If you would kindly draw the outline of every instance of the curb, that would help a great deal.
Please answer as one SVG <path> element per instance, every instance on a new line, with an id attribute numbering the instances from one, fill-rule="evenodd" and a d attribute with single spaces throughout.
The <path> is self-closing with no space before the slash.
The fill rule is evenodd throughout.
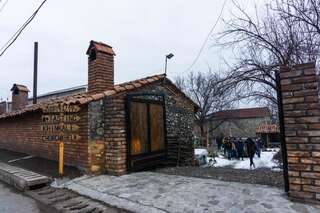
<path id="1" fill-rule="evenodd" d="M 34 172 L 23 169 L 9 165 L 4 163 L 0 163 L 0 180 L 12 186 L 21 191 L 25 191 L 30 189 L 34 187 L 47 185 L 52 181 L 51 178 L 44 176 Z"/>

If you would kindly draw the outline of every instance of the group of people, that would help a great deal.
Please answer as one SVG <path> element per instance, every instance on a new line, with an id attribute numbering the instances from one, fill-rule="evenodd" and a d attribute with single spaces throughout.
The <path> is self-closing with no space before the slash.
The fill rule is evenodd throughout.
<path id="1" fill-rule="evenodd" d="M 259 139 L 253 140 L 255 139 L 249 138 L 246 139 L 238 138 L 227 137 L 223 139 L 221 145 L 220 143 L 220 147 L 218 143 L 218 148 L 219 150 L 223 149 L 224 154 L 229 160 L 234 159 L 238 159 L 238 160 L 242 159 L 247 156 L 250 158 L 250 167 L 255 167 L 253 160 L 255 153 L 260 158 L 262 146 L 263 146 L 262 141 Z"/>

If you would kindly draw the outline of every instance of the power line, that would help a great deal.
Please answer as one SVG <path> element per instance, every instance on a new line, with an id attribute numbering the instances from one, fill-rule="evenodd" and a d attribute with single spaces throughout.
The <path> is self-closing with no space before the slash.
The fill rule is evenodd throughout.
<path id="1" fill-rule="evenodd" d="M 45 3 L 48 0 L 44 0 L 36 10 L 27 20 L 13 35 L 0 50 L 1 52 L 0 57 L 4 54 L 11 45 L 16 41 L 23 31 L 31 22 L 35 17 L 39 11 Z"/>
<path id="2" fill-rule="evenodd" d="M 227 2 L 227 0 L 225 0 L 223 4 L 222 8 L 218 17 L 215 23 L 208 34 L 201 47 L 196 57 L 192 63 L 186 70 L 187 71 L 189 71 L 196 63 L 200 57 L 209 39 L 211 34 L 212 34 L 218 23 L 221 18 L 222 15 L 226 4 Z"/>
<path id="3" fill-rule="evenodd" d="M 8 0 L 6 0 L 0 8 L 0 12 L 2 12 L 2 11 L 8 2 Z M 2 1 L 3 0 L 0 0 L 0 4 Z"/>

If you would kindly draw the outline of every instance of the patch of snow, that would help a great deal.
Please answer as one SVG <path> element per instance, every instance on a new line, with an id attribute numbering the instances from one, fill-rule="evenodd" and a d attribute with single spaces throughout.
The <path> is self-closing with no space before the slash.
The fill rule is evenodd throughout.
<path id="1" fill-rule="evenodd" d="M 236 169 L 250 169 L 250 159 L 248 158 L 244 158 L 244 161 L 235 159 L 229 160 L 222 155 L 218 155 L 218 157 L 215 157 L 216 163 L 213 164 L 214 167 L 230 167 Z M 256 155 L 253 160 L 256 167 L 257 168 L 269 168 L 275 170 L 279 169 L 277 163 L 273 160 L 273 156 L 278 152 L 275 150 L 273 151 L 265 151 L 261 152 L 261 156 L 259 159 Z M 209 163 L 212 158 L 208 158 L 208 163 Z"/>
<path id="2" fill-rule="evenodd" d="M 195 149 L 194 151 L 195 155 L 200 156 L 207 156 L 208 154 L 208 153 L 207 149 Z"/>
<path id="3" fill-rule="evenodd" d="M 275 167 L 270 170 L 278 172 L 282 171 L 282 169 L 278 167 Z"/>

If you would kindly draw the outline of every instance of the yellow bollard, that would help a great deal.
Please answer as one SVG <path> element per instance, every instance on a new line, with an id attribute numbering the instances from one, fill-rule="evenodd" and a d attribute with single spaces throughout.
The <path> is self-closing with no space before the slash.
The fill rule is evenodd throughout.
<path id="1" fill-rule="evenodd" d="M 64 170 L 64 142 L 60 142 L 59 145 L 59 175 L 62 176 L 63 176 Z"/>

